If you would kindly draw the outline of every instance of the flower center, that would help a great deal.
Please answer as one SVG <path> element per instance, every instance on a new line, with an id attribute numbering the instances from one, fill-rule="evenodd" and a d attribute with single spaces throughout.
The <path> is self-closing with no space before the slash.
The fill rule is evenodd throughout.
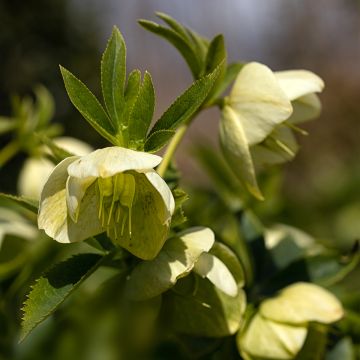
<path id="1" fill-rule="evenodd" d="M 100 199 L 98 216 L 102 226 L 106 228 L 108 236 L 115 240 L 117 240 L 119 236 L 123 236 L 126 224 L 128 224 L 128 233 L 131 238 L 132 209 L 135 193 L 135 179 L 133 175 L 128 173 L 121 173 L 112 177 L 104 178 L 98 178 L 98 186 Z"/>

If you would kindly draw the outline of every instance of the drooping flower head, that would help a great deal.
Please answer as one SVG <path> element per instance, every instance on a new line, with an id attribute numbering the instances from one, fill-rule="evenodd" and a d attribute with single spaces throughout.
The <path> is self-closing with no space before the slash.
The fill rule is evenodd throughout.
<path id="1" fill-rule="evenodd" d="M 164 180 L 152 169 L 160 163 L 162 157 L 119 147 L 111 147 L 97 150 L 83 157 L 70 157 L 59 163 L 50 176 L 44 187 L 41 196 L 38 223 L 39 227 L 56 240 L 63 243 L 79 241 L 106 231 L 108 235 L 114 243 L 123 247 L 138 257 L 145 259 L 151 259 L 157 255 L 165 241 L 168 233 L 171 216 L 174 210 L 174 200 L 171 192 Z"/>
<path id="2" fill-rule="evenodd" d="M 225 156 L 232 169 L 250 193 L 261 200 L 263 197 L 257 183 L 255 169 L 265 164 L 273 164 L 291 160 L 295 155 L 298 148 L 297 143 L 292 131 L 297 123 L 311 119 L 318 115 L 321 107 L 319 99 L 315 93 L 322 91 L 324 85 L 322 80 L 316 75 L 308 71 L 298 70 L 279 72 L 273 72 L 266 66 L 255 62 L 244 65 L 238 75 L 231 91 L 225 102 L 220 123 L 220 141 Z"/>

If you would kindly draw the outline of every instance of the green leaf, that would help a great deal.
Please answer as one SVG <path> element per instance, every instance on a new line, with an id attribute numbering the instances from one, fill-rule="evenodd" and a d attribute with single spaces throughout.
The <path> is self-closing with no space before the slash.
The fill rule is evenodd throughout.
<path id="1" fill-rule="evenodd" d="M 189 121 L 201 106 L 214 85 L 214 83 L 219 75 L 220 71 L 218 66 L 213 72 L 196 81 L 180 96 L 173 103 L 155 124 L 150 133 L 151 135 L 160 130 L 176 130 L 180 125 Z"/>
<path id="2" fill-rule="evenodd" d="M 214 242 L 214 233 L 208 228 L 191 228 L 166 241 L 162 249 L 155 259 L 150 261 L 142 262 L 134 269 L 129 278 L 126 287 L 126 293 L 129 298 L 133 300 L 145 300 L 159 295 L 175 285 L 178 279 L 186 275 L 193 269 L 194 265 L 202 253 L 209 251 Z"/>
<path id="3" fill-rule="evenodd" d="M 207 39 L 201 36 L 194 31 L 184 26 L 168 15 L 157 11 L 156 15 L 166 23 L 170 28 L 163 27 L 153 22 L 145 20 L 140 20 L 139 23 L 146 29 L 164 38 L 177 48 L 187 63 L 195 80 L 204 75 L 206 66 L 205 61 L 208 50 L 209 44 Z"/>
<path id="4" fill-rule="evenodd" d="M 40 323 L 53 313 L 60 305 L 87 277 L 92 274 L 99 265 L 102 257 L 96 254 L 80 254 L 74 256 L 63 262 L 57 264 L 49 271 L 39 278 L 33 286 L 23 307 L 24 314 L 22 324 L 22 328 L 20 338 L 20 342 Z"/>
<path id="5" fill-rule="evenodd" d="M 178 226 L 184 223 L 187 219 L 187 218 L 184 213 L 183 208 L 183 204 L 189 199 L 189 195 L 183 190 L 180 188 L 176 188 L 172 190 L 175 202 L 175 210 L 171 220 L 171 226 L 173 227 Z"/>
<path id="6" fill-rule="evenodd" d="M 195 147 L 193 152 L 196 158 L 204 169 L 213 182 L 216 190 L 223 201 L 228 205 L 230 209 L 237 210 L 242 209 L 242 201 L 241 184 L 222 157 L 220 153 L 210 146 L 201 143 Z"/>
<path id="7" fill-rule="evenodd" d="M 305 342 L 302 348 L 295 358 L 297 360 L 309 360 L 307 359 L 316 360 L 322 360 L 325 358 L 325 354 L 327 343 L 327 327 L 322 324 L 310 324 Z M 347 358 L 339 357 L 337 359 L 347 360 L 345 359 Z"/>
<path id="8" fill-rule="evenodd" d="M 45 87 L 40 85 L 35 88 L 36 100 L 36 111 L 35 111 L 37 118 L 37 130 L 41 129 L 46 127 L 54 115 L 55 107 L 54 99 L 50 93 Z"/>
<path id="9" fill-rule="evenodd" d="M 38 213 L 38 209 L 39 203 L 38 205 L 38 200 L 32 199 L 22 196 L 18 196 L 2 193 L 0 193 L 0 199 L 8 200 L 19 205 L 24 208 L 36 214 Z"/>
<path id="10" fill-rule="evenodd" d="M 146 140 L 144 147 L 145 151 L 148 152 L 153 153 L 158 151 L 173 137 L 176 132 L 175 130 L 158 130 L 150 135 Z"/>
<path id="11" fill-rule="evenodd" d="M 209 73 L 213 71 L 218 65 L 222 63 L 224 69 L 223 70 L 225 73 L 226 65 L 226 61 L 227 54 L 225 46 L 224 37 L 223 35 L 219 34 L 212 40 L 209 46 L 206 58 L 206 73 Z"/>
<path id="12" fill-rule="evenodd" d="M 11 131 L 16 128 L 17 124 L 15 120 L 10 118 L 2 117 L 0 117 L 0 135 Z"/>
<path id="13" fill-rule="evenodd" d="M 114 136 L 115 130 L 108 116 L 100 103 L 88 88 L 70 72 L 64 68 L 60 66 L 60 69 L 62 74 L 66 89 L 72 103 L 95 130 L 114 145 L 120 145 Z"/>
<path id="14" fill-rule="evenodd" d="M 241 63 L 232 63 L 227 66 L 224 76 L 221 83 L 216 89 L 217 90 L 213 93 L 212 98 L 213 99 L 220 97 L 235 79 L 238 74 L 242 68 L 245 64 Z"/>
<path id="15" fill-rule="evenodd" d="M 339 341 L 337 343 L 332 350 L 328 352 L 326 356 L 326 360 L 355 360 L 356 358 L 354 348 L 351 337 L 346 336 Z"/>
<path id="16" fill-rule="evenodd" d="M 219 86 L 221 86 L 226 70 L 226 64 L 227 54 L 223 35 L 219 34 L 211 42 L 208 49 L 206 57 L 205 66 L 205 73 L 207 74 L 211 72 L 215 69 L 220 65 L 220 72 L 218 77 L 215 83 L 213 88 L 208 97 L 208 102 L 211 102 L 213 98 L 217 98 L 217 90 Z"/>
<path id="17" fill-rule="evenodd" d="M 205 63 L 206 55 L 208 50 L 209 44 L 208 40 L 204 38 L 192 30 L 191 30 L 187 28 L 187 32 L 192 44 L 193 50 L 196 56 L 201 67 L 201 71 L 195 79 L 197 79 L 204 75 L 205 75 Z"/>
<path id="18" fill-rule="evenodd" d="M 164 38 L 169 41 L 172 45 L 176 47 L 183 57 L 188 65 L 192 73 L 194 78 L 197 79 L 201 73 L 202 65 L 197 57 L 195 52 L 189 39 L 185 39 L 183 33 L 179 33 L 175 30 L 164 27 L 154 22 L 146 20 L 139 20 L 139 24 L 143 27 L 149 31 L 158 35 Z"/>
<path id="19" fill-rule="evenodd" d="M 338 326 L 342 333 L 347 334 L 352 337 L 356 339 L 360 339 L 360 314 L 357 312 L 348 309 L 347 308 L 345 312 L 345 316 L 338 324 Z"/>
<path id="20" fill-rule="evenodd" d="M 123 38 L 118 28 L 114 26 L 113 30 L 105 51 L 104 51 L 101 63 L 101 82 L 103 95 L 105 104 L 115 129 L 119 129 L 122 121 L 122 113 L 124 109 L 124 91 L 126 76 L 126 46 Z"/>
<path id="21" fill-rule="evenodd" d="M 156 15 L 161 19 L 168 25 L 185 40 L 189 39 L 188 38 L 188 31 L 185 27 L 170 16 L 164 13 L 160 12 L 156 12 Z"/>
<path id="22" fill-rule="evenodd" d="M 241 325 L 246 305 L 246 297 L 244 291 L 240 288 L 237 297 L 231 297 L 215 287 L 211 282 L 196 275 L 186 277 L 178 281 L 174 288 L 163 295 L 163 316 L 167 323 L 176 331 L 182 333 L 196 336 L 217 337 L 229 336 L 237 332 Z"/>
<path id="23" fill-rule="evenodd" d="M 360 251 L 357 252 L 349 256 L 345 262 L 342 257 L 331 255 L 326 254 L 309 257 L 305 259 L 306 268 L 309 276 L 312 282 L 316 283 L 322 286 L 331 286 L 336 284 L 343 280 L 347 275 L 356 269 L 360 262 Z"/>
<path id="24" fill-rule="evenodd" d="M 46 136 L 40 136 L 41 141 L 49 148 L 52 154 L 52 156 L 51 157 L 55 164 L 59 163 L 66 158 L 75 155 L 71 153 L 55 144 L 51 139 Z"/>
<path id="25" fill-rule="evenodd" d="M 210 252 L 213 255 L 220 259 L 227 267 L 230 271 L 234 277 L 239 287 L 243 287 L 245 284 L 245 275 L 243 269 L 239 260 L 236 254 L 228 247 L 226 245 L 219 242 L 215 242 Z"/>
<path id="26" fill-rule="evenodd" d="M 149 73 L 145 71 L 144 79 L 142 84 L 140 88 L 134 105 L 130 114 L 128 125 L 128 132 L 130 141 L 135 143 L 144 144 L 149 127 L 151 123 L 154 111 L 155 103 L 155 94 L 153 85 L 151 77 Z"/>
<path id="27" fill-rule="evenodd" d="M 139 70 L 135 69 L 130 73 L 128 77 L 127 84 L 124 95 L 125 101 L 124 120 L 127 125 L 129 116 L 136 101 L 141 83 L 141 73 Z"/>

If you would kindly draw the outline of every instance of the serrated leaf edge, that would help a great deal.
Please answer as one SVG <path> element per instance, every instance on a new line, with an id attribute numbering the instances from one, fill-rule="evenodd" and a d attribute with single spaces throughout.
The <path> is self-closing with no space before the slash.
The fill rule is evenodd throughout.
<path id="1" fill-rule="evenodd" d="M 33 326 L 25 332 L 23 330 L 23 325 L 25 321 L 26 315 L 26 310 L 29 305 L 28 303 L 31 299 L 31 295 L 34 290 L 35 286 L 39 283 L 39 281 L 43 278 L 49 273 L 57 266 L 65 263 L 71 259 L 73 259 L 80 255 L 85 255 L 83 254 L 75 254 L 66 259 L 55 264 L 49 268 L 49 269 L 42 273 L 40 277 L 36 279 L 32 285 L 30 285 L 30 291 L 26 294 L 26 298 L 20 310 L 22 312 L 21 321 L 21 329 L 19 343 L 20 343 L 41 323 L 48 317 L 54 313 L 58 308 L 71 294 L 74 291 L 79 287 L 81 283 L 89 277 L 101 264 L 104 260 L 106 256 L 101 257 L 101 254 L 96 264 L 89 269 L 86 274 L 82 276 L 79 280 L 62 300 L 58 303 L 56 307 L 49 311 L 48 313 L 41 317 L 39 321 L 35 322 Z M 94 252 L 90 254 L 95 254 Z"/>

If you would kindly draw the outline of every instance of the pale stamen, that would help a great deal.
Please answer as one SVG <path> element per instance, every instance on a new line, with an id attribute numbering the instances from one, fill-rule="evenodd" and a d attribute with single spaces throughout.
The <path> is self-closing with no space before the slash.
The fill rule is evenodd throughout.
<path id="1" fill-rule="evenodd" d="M 110 238 L 112 233 L 117 241 L 118 236 L 118 231 L 121 225 L 121 237 L 124 234 L 126 222 L 128 225 L 128 233 L 131 238 L 132 207 L 135 195 L 135 179 L 132 174 L 122 173 L 110 178 L 98 178 L 99 198 L 99 209 L 98 216 L 103 227 L 106 227 L 106 232 Z"/>

